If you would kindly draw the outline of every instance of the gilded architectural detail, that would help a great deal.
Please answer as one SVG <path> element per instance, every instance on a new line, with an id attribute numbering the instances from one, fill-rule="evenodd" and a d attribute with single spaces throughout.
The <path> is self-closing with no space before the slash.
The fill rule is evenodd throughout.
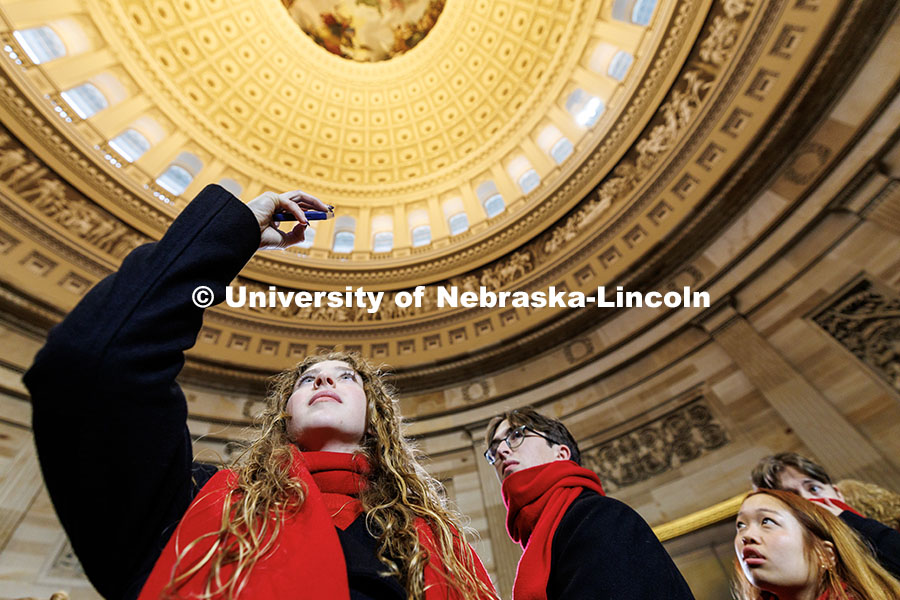
<path id="1" fill-rule="evenodd" d="M 804 185 L 810 183 L 822 169 L 832 155 L 831 149 L 820 143 L 813 142 L 805 145 L 800 151 L 785 173 L 787 180 L 798 185 Z"/>
<path id="2" fill-rule="evenodd" d="M 634 157 L 624 159 L 598 189 L 579 205 L 573 214 L 546 235 L 542 247 L 544 255 L 554 254 L 590 225 L 614 203 L 629 194 L 657 163 L 663 155 L 670 151 L 689 125 L 712 85 L 712 77 L 704 70 L 697 69 L 686 72 L 670 99 L 661 109 L 660 123 L 654 126 L 635 146 Z"/>
<path id="3" fill-rule="evenodd" d="M 490 397 L 490 386 L 488 382 L 483 380 L 480 380 L 467 385 L 462 388 L 463 401 L 468 404 L 487 401 Z"/>
<path id="4" fill-rule="evenodd" d="M 397 293 L 413 293 L 414 288 L 386 292 L 378 312 L 369 312 L 367 308 L 358 306 L 350 307 L 311 306 L 301 307 L 296 305 L 271 307 L 246 307 L 250 311 L 295 320 L 338 323 L 358 323 L 397 320 L 433 313 L 439 310 L 437 286 L 456 286 L 460 294 L 466 292 L 478 292 L 481 285 L 492 292 L 507 288 L 533 271 L 536 266 L 531 250 L 523 249 L 481 269 L 474 270 L 463 276 L 425 287 L 420 306 L 411 305 L 406 307 L 400 306 L 397 301 Z M 246 287 L 248 292 L 261 292 L 268 295 L 271 286 L 240 278 L 237 283 Z M 279 292 L 294 291 L 281 287 L 276 287 Z M 342 291 L 336 285 L 335 290 Z"/>
<path id="5" fill-rule="evenodd" d="M 348 80 L 370 80 L 384 65 L 362 65 L 329 56 L 314 46 L 309 56 L 293 57 L 266 42 L 285 28 L 309 45 L 277 2 L 254 11 L 242 0 L 225 12 L 218 5 L 193 4 L 210 26 L 197 28 L 183 4 L 170 5 L 168 17 L 130 0 L 89 0 L 77 18 L 95 34 L 96 55 L 115 58 L 110 68 L 134 96 L 70 127 L 47 109 L 45 97 L 31 97 L 20 83 L 26 76 L 42 80 L 54 99 L 66 85 L 55 80 L 60 64 L 5 66 L 0 108 L 18 122 L 12 133 L 24 140 L 49 140 L 39 154 L 49 172 L 18 170 L 17 155 L 2 176 L 16 183 L 16 203 L 54 216 L 46 234 L 60 246 L 70 241 L 62 229 L 116 258 L 134 243 L 121 244 L 124 222 L 95 220 L 95 213 L 67 207 L 86 189 L 100 208 L 108 205 L 153 238 L 200 184 L 226 175 L 243 185 L 243 200 L 301 166 L 277 162 L 302 158 L 334 171 L 315 185 L 346 197 L 345 214 L 356 217 L 357 246 L 346 256 L 331 250 L 332 225 L 323 223 L 313 247 L 297 253 L 264 253 L 253 258 L 237 282 L 266 293 L 274 280 L 279 290 L 343 290 L 347 286 L 386 291 L 380 311 L 352 308 L 213 309 L 207 314 L 222 335 L 203 339 L 194 352 L 213 362 L 223 353 L 252 360 L 258 369 L 278 368 L 294 354 L 293 336 L 305 335 L 309 347 L 353 344 L 368 355 L 406 367 L 423 356 L 445 365 L 462 364 L 473 344 L 485 343 L 485 355 L 543 347 L 539 344 L 506 344 L 551 326 L 563 337 L 541 334 L 542 340 L 566 341 L 613 312 L 494 309 L 438 310 L 437 286 L 532 291 L 550 286 L 585 291 L 619 277 L 644 287 L 658 273 L 660 241 L 691 230 L 694 217 L 722 210 L 719 200 L 700 205 L 708 178 L 730 167 L 748 134 L 769 117 L 769 107 L 736 95 L 763 66 L 780 77 L 766 102 L 785 97 L 780 85 L 791 78 L 790 65 L 764 64 L 763 49 L 797 17 L 789 1 L 685 0 L 658 4 L 651 24 L 640 27 L 610 16 L 602 2 L 558 3 L 558 12 L 517 12 L 518 1 L 505 5 L 507 30 L 475 27 L 500 16 L 488 10 L 467 21 L 458 4 L 449 3 L 431 37 L 466 26 L 465 36 L 450 40 L 433 64 L 419 65 L 435 44 L 430 38 L 394 65 L 424 67 L 379 95 L 383 79 L 361 90 L 342 85 Z M 490 60 L 516 39 L 511 57 L 521 50 L 525 87 L 510 89 L 506 106 L 517 107 L 495 131 L 494 119 L 479 125 L 480 103 L 455 114 L 487 139 L 503 139 L 503 150 L 451 137 L 447 162 L 428 145 L 443 131 L 441 121 L 426 136 L 426 114 L 441 120 L 468 91 L 465 77 L 458 89 L 443 89 L 449 78 L 475 71 L 484 90 L 505 94 L 504 79 Z M 391 197 L 395 232 L 405 226 L 404 213 L 413 200 L 428 211 L 434 242 L 410 249 L 407 233 L 395 236 L 396 248 L 372 260 L 373 216 L 387 213 L 377 198 L 360 193 L 369 183 L 339 178 L 354 165 L 368 177 L 379 176 L 376 158 L 393 172 L 376 187 Z M 147 156 L 116 169 L 103 160 L 110 138 L 141 112 L 148 105 L 164 130 L 165 153 L 155 139 Z M 182 149 L 198 153 L 205 166 L 197 180 L 169 206 L 150 196 L 159 173 Z M 581 127 L 566 102 L 576 87 L 607 102 L 597 125 Z M 588 64 L 598 45 L 632 54 L 633 63 L 623 80 Z M 556 127 L 575 146 L 569 162 L 555 163 L 537 139 L 544 124 Z M 503 213 L 485 221 L 476 187 L 482 177 L 492 177 L 507 206 Z M 541 178 L 538 189 L 520 196 L 510 160 L 522 150 Z M 462 200 L 470 225 L 464 234 L 447 237 L 444 209 L 449 201 Z M 824 35 L 824 25 L 806 22 L 795 59 L 814 59 L 806 45 Z M 420 284 L 427 285 L 422 307 L 398 307 L 394 298 Z M 534 53 L 538 39 L 553 40 L 573 33 L 565 52 Z M 329 76 L 323 78 L 317 67 L 297 70 L 292 58 L 325 60 Z M 385 156 L 357 152 L 355 139 L 365 146 L 382 140 Z M 543 114 L 530 99 L 550 90 L 556 93 L 543 98 L 554 110 Z M 728 140 L 720 136 L 722 114 L 736 114 Z M 530 139 L 525 148 L 503 133 L 508 126 Z M 423 161 L 427 174 L 417 176 L 400 168 Z M 454 179 L 432 195 L 427 187 L 446 175 Z M 65 191 L 56 173 L 79 176 Z M 568 19 L 578 21 L 577 32 L 559 30 Z M 51 253 L 60 277 L 67 267 Z M 669 271 L 656 283 L 668 286 L 673 279 Z M 447 60 L 460 69 L 437 72 Z M 491 169 L 468 168 L 492 159 Z M 397 137 L 408 126 L 409 144 Z M 281 21 L 265 31 L 275 12 Z M 92 257 L 74 244 L 71 253 Z M 185 24 L 177 32 L 166 19 Z M 419 153 L 405 164 L 403 152 Z M 238 105 L 249 111 L 234 119 Z"/>
<path id="6" fill-rule="evenodd" d="M 729 437 L 724 427 L 713 414 L 705 399 L 701 397 L 678 409 L 615 438 L 583 451 L 582 459 L 585 466 L 597 472 L 609 492 L 614 490 L 632 485 L 677 468 L 729 443 Z"/>
<path id="7" fill-rule="evenodd" d="M 710 74 L 709 67 L 686 70 L 681 80 L 669 99 L 661 108 L 657 124 L 636 144 L 633 156 L 622 161 L 597 189 L 594 194 L 590 194 L 566 220 L 545 235 L 541 249 L 545 255 L 553 254 L 577 236 L 579 232 L 588 227 L 614 203 L 626 197 L 681 137 L 689 126 L 712 86 L 714 76 Z M 715 16 L 699 46 L 701 60 L 719 69 L 732 54 L 743 22 L 752 3 L 744 0 L 725 0 L 720 7 L 724 15 Z"/>
<path id="8" fill-rule="evenodd" d="M 595 352 L 594 344 L 589 337 L 581 337 L 567 344 L 563 347 L 563 354 L 566 360 L 570 364 L 575 364 L 592 356 Z"/>
<path id="9" fill-rule="evenodd" d="M 726 0 L 721 4 L 725 16 L 715 16 L 709 28 L 707 37 L 700 45 L 700 57 L 705 61 L 716 66 L 720 66 L 726 62 L 738 38 L 739 28 L 738 18 L 744 15 L 749 10 L 751 3 L 745 0 Z"/>
<path id="10" fill-rule="evenodd" d="M 51 219 L 68 232 L 83 240 L 92 246 L 121 261 L 136 246 L 146 243 L 149 239 L 98 208 L 94 204 L 80 196 L 76 191 L 32 154 L 24 150 L 8 133 L 0 131 L 0 181 L 13 190 L 40 215 Z"/>
<path id="11" fill-rule="evenodd" d="M 869 279 L 863 277 L 812 317 L 813 321 L 900 394 L 900 295 L 882 288 Z"/>

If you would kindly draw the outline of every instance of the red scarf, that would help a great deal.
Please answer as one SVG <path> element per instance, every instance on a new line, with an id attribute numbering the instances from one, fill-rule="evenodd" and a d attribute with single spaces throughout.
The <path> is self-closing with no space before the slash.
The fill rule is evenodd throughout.
<path id="1" fill-rule="evenodd" d="M 304 483 L 307 494 L 300 511 L 285 516 L 275 547 L 254 566 L 239 597 L 252 600 L 323 600 L 350 600 L 345 558 L 335 528 L 345 529 L 364 511 L 357 495 L 365 486 L 369 468 L 364 456 L 329 452 L 301 452 L 292 446 L 293 459 L 290 476 Z M 221 523 L 225 495 L 236 485 L 236 473 L 221 469 L 203 488 L 188 509 L 162 553 L 143 588 L 138 600 L 159 600 L 170 581 L 178 552 L 195 540 L 201 539 L 182 561 L 178 571 L 193 563 L 210 549 L 214 540 L 208 534 L 217 531 Z M 434 539 L 430 529 L 420 518 L 416 523 L 421 543 L 431 558 L 424 572 L 427 600 L 457 600 L 457 596 L 442 578 L 442 565 L 436 559 Z M 209 568 L 201 570 L 180 586 L 175 597 L 187 598 L 203 592 Z M 472 550 L 478 576 L 493 589 L 486 571 Z M 222 567 L 221 574 L 223 581 L 231 575 L 232 567 Z"/>
<path id="2" fill-rule="evenodd" d="M 364 510 L 358 496 L 366 485 L 366 477 L 369 472 L 368 462 L 364 456 L 329 452 L 309 452 L 301 453 L 297 450 L 296 455 L 305 458 L 308 470 L 322 495 L 323 502 L 336 527 L 344 531 Z"/>
<path id="3" fill-rule="evenodd" d="M 816 600 L 831 600 L 832 596 L 830 590 L 826 590 L 824 593 L 819 596 Z M 847 596 L 850 600 L 854 600 L 856 597 L 851 594 L 847 594 Z M 842 583 L 843 590 L 846 594 L 847 587 L 846 584 Z"/>
<path id="4" fill-rule="evenodd" d="M 574 461 L 556 461 L 512 473 L 502 483 L 502 496 L 508 511 L 507 520 L 507 530 L 511 538 L 523 547 L 524 552 L 518 564 L 512 600 L 545 600 L 551 562 L 551 546 L 555 531 L 572 502 L 586 489 L 604 494 L 600 480 L 594 472 L 579 466 Z"/>
<path id="5" fill-rule="evenodd" d="M 855 509 L 844 502 L 835 498 L 808 498 L 811 501 L 826 507 L 829 503 L 843 511 L 848 511 L 858 516 L 863 517 L 863 515 Z"/>

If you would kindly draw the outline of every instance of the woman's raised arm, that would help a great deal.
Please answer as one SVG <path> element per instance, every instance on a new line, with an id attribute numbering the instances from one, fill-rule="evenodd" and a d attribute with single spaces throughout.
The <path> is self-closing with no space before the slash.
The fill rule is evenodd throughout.
<path id="1" fill-rule="evenodd" d="M 34 433 L 43 474 L 56 511 L 88 576 L 100 593 L 109 598 L 136 598 L 147 573 L 198 489 L 191 475 L 198 474 L 201 484 L 212 474 L 193 465 L 185 398 L 175 380 L 184 365 L 184 352 L 195 344 L 205 310 L 195 304 L 195 290 L 205 286 L 219 303 L 227 286 L 259 247 L 284 247 L 301 240 L 306 224 L 300 208 L 326 209 L 322 202 L 298 192 L 264 194 L 246 206 L 220 186 L 208 186 L 188 205 L 159 242 L 137 248 L 123 262 L 119 271 L 97 284 L 50 335 L 24 380 L 32 395 Z M 275 211 L 297 212 L 298 224 L 290 234 L 278 231 L 271 225 Z"/>

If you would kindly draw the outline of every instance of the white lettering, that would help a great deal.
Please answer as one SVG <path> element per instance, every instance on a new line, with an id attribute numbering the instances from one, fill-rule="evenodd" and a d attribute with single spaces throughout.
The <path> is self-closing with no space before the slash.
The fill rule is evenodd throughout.
<path id="1" fill-rule="evenodd" d="M 243 285 L 238 287 L 239 293 L 237 301 L 234 298 L 234 294 L 232 286 L 228 286 L 226 289 L 226 304 L 230 307 L 243 307 L 246 300 L 246 289 Z"/>
<path id="2" fill-rule="evenodd" d="M 550 286 L 548 290 L 549 301 L 549 305 L 551 308 L 558 307 L 564 307 L 566 306 L 565 302 L 563 298 L 564 292 L 556 292 L 555 286 Z"/>
<path id="3" fill-rule="evenodd" d="M 608 301 L 604 298 L 606 294 L 604 285 L 597 288 L 597 306 L 601 308 L 612 308 L 617 305 L 613 302 Z"/>
<path id="4" fill-rule="evenodd" d="M 456 286 L 451 286 L 449 289 L 442 286 L 437 287 L 437 306 L 442 309 L 445 305 L 449 305 L 452 308 L 458 308 L 458 302 L 457 297 L 458 291 Z"/>

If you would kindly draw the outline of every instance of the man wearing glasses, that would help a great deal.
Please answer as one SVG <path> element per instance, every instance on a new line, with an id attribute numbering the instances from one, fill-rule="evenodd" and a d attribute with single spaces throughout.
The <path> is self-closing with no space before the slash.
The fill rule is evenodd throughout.
<path id="1" fill-rule="evenodd" d="M 544 416 L 529 407 L 506 412 L 493 418 L 487 427 L 485 459 L 494 466 L 502 485 L 502 493 L 507 512 L 507 530 L 511 538 L 525 549 L 518 565 L 512 600 L 644 600 L 693 600 L 690 589 L 647 523 L 627 505 L 605 496 L 599 479 L 594 472 L 580 466 L 580 453 L 574 438 L 561 422 Z"/>

